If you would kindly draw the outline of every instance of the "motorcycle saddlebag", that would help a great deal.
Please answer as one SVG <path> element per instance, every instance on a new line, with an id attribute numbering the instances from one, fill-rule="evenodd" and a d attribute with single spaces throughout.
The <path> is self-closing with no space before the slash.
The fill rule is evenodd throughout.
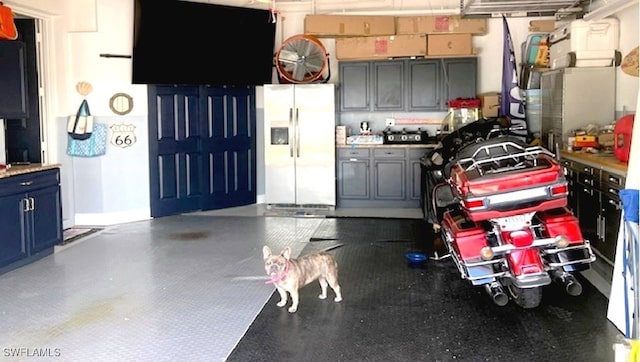
<path id="1" fill-rule="evenodd" d="M 445 226 L 449 228 L 455 241 L 455 246 L 461 259 L 464 260 L 479 258 L 481 248 L 486 246 L 486 238 L 484 229 L 482 228 L 476 223 L 465 217 L 458 211 L 449 211 L 445 213 L 443 222 Z"/>
<path id="2" fill-rule="evenodd" d="M 579 244 L 583 242 L 583 237 L 580 228 L 578 220 L 571 211 L 564 207 L 562 208 L 556 208 L 542 211 L 537 213 L 536 216 L 544 226 L 549 237 L 554 237 L 559 235 L 563 235 L 569 238 L 571 244 Z"/>

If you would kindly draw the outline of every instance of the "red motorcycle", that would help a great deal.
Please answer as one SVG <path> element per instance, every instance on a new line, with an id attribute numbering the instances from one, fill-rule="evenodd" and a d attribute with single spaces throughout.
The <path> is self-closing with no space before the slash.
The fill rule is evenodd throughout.
<path id="1" fill-rule="evenodd" d="M 470 281 L 474 286 L 483 286 L 496 305 L 503 306 L 511 300 L 523 308 L 535 308 L 541 303 L 543 287 L 555 281 L 562 284 L 568 294 L 575 296 L 582 294 L 582 286 L 572 273 L 588 269 L 595 258 L 588 240 L 583 238 L 577 219 L 567 205 L 568 186 L 563 169 L 550 151 L 538 146 L 529 146 L 521 138 L 510 135 L 511 129 L 501 127 L 500 122 L 483 120 L 462 128 L 443 138 L 440 145 L 427 155 L 426 165 L 433 185 L 430 197 L 425 197 L 425 213 L 439 232 L 450 257 L 459 271 L 462 278 Z"/>

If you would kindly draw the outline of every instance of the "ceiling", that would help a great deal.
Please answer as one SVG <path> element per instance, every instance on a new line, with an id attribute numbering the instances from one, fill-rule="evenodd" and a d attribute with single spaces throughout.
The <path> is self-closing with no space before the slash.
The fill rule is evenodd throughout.
<path id="1" fill-rule="evenodd" d="M 632 5 L 638 4 L 639 0 L 182 0 L 187 1 L 205 2 L 226 5 L 270 9 L 282 11 L 305 12 L 313 14 L 333 13 L 368 14 L 378 14 L 382 13 L 390 15 L 409 14 L 434 15 L 442 15 L 459 14 L 465 17 L 517 17 L 555 16 L 557 20 L 569 20 L 582 18 L 595 17 L 603 18 Z"/>
<path id="2" fill-rule="evenodd" d="M 248 6 L 265 6 L 283 9 L 298 5 L 306 5 L 319 13 L 340 11 L 345 12 L 372 12 L 379 11 L 402 12 L 418 12 L 440 14 L 460 14 L 466 17 L 495 17 L 504 15 L 512 17 L 555 16 L 563 17 L 568 15 L 577 16 L 582 15 L 586 6 L 594 0 L 369 0 L 365 1 L 357 0 L 245 0 Z M 237 0 L 236 3 L 244 0 Z"/>
<path id="3" fill-rule="evenodd" d="M 548 0 L 544 1 L 538 0 L 462 0 L 450 0 L 460 3 L 460 14 L 464 16 L 494 16 L 497 14 L 503 14 L 513 16 L 550 16 L 568 14 L 583 13 L 582 0 Z"/>

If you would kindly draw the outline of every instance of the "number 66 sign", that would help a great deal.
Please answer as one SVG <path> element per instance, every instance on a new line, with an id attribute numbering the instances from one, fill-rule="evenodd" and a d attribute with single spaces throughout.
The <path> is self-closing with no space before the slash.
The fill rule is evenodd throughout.
<path id="1" fill-rule="evenodd" d="M 123 124 L 115 124 L 110 126 L 111 134 L 110 143 L 115 146 L 126 148 L 131 146 L 136 143 L 136 137 L 134 131 L 136 127 L 130 123 L 129 125 Z"/>

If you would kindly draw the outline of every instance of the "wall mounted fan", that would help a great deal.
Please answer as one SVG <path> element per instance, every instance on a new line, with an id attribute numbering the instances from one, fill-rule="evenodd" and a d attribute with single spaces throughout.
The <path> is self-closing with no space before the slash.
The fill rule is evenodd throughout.
<path id="1" fill-rule="evenodd" d="M 303 34 L 299 34 L 288 38 L 282 44 L 280 48 L 276 53 L 274 59 L 276 68 L 280 79 L 280 83 L 300 83 L 328 82 L 330 75 L 329 62 L 328 55 L 322 43 L 314 36 Z"/>

